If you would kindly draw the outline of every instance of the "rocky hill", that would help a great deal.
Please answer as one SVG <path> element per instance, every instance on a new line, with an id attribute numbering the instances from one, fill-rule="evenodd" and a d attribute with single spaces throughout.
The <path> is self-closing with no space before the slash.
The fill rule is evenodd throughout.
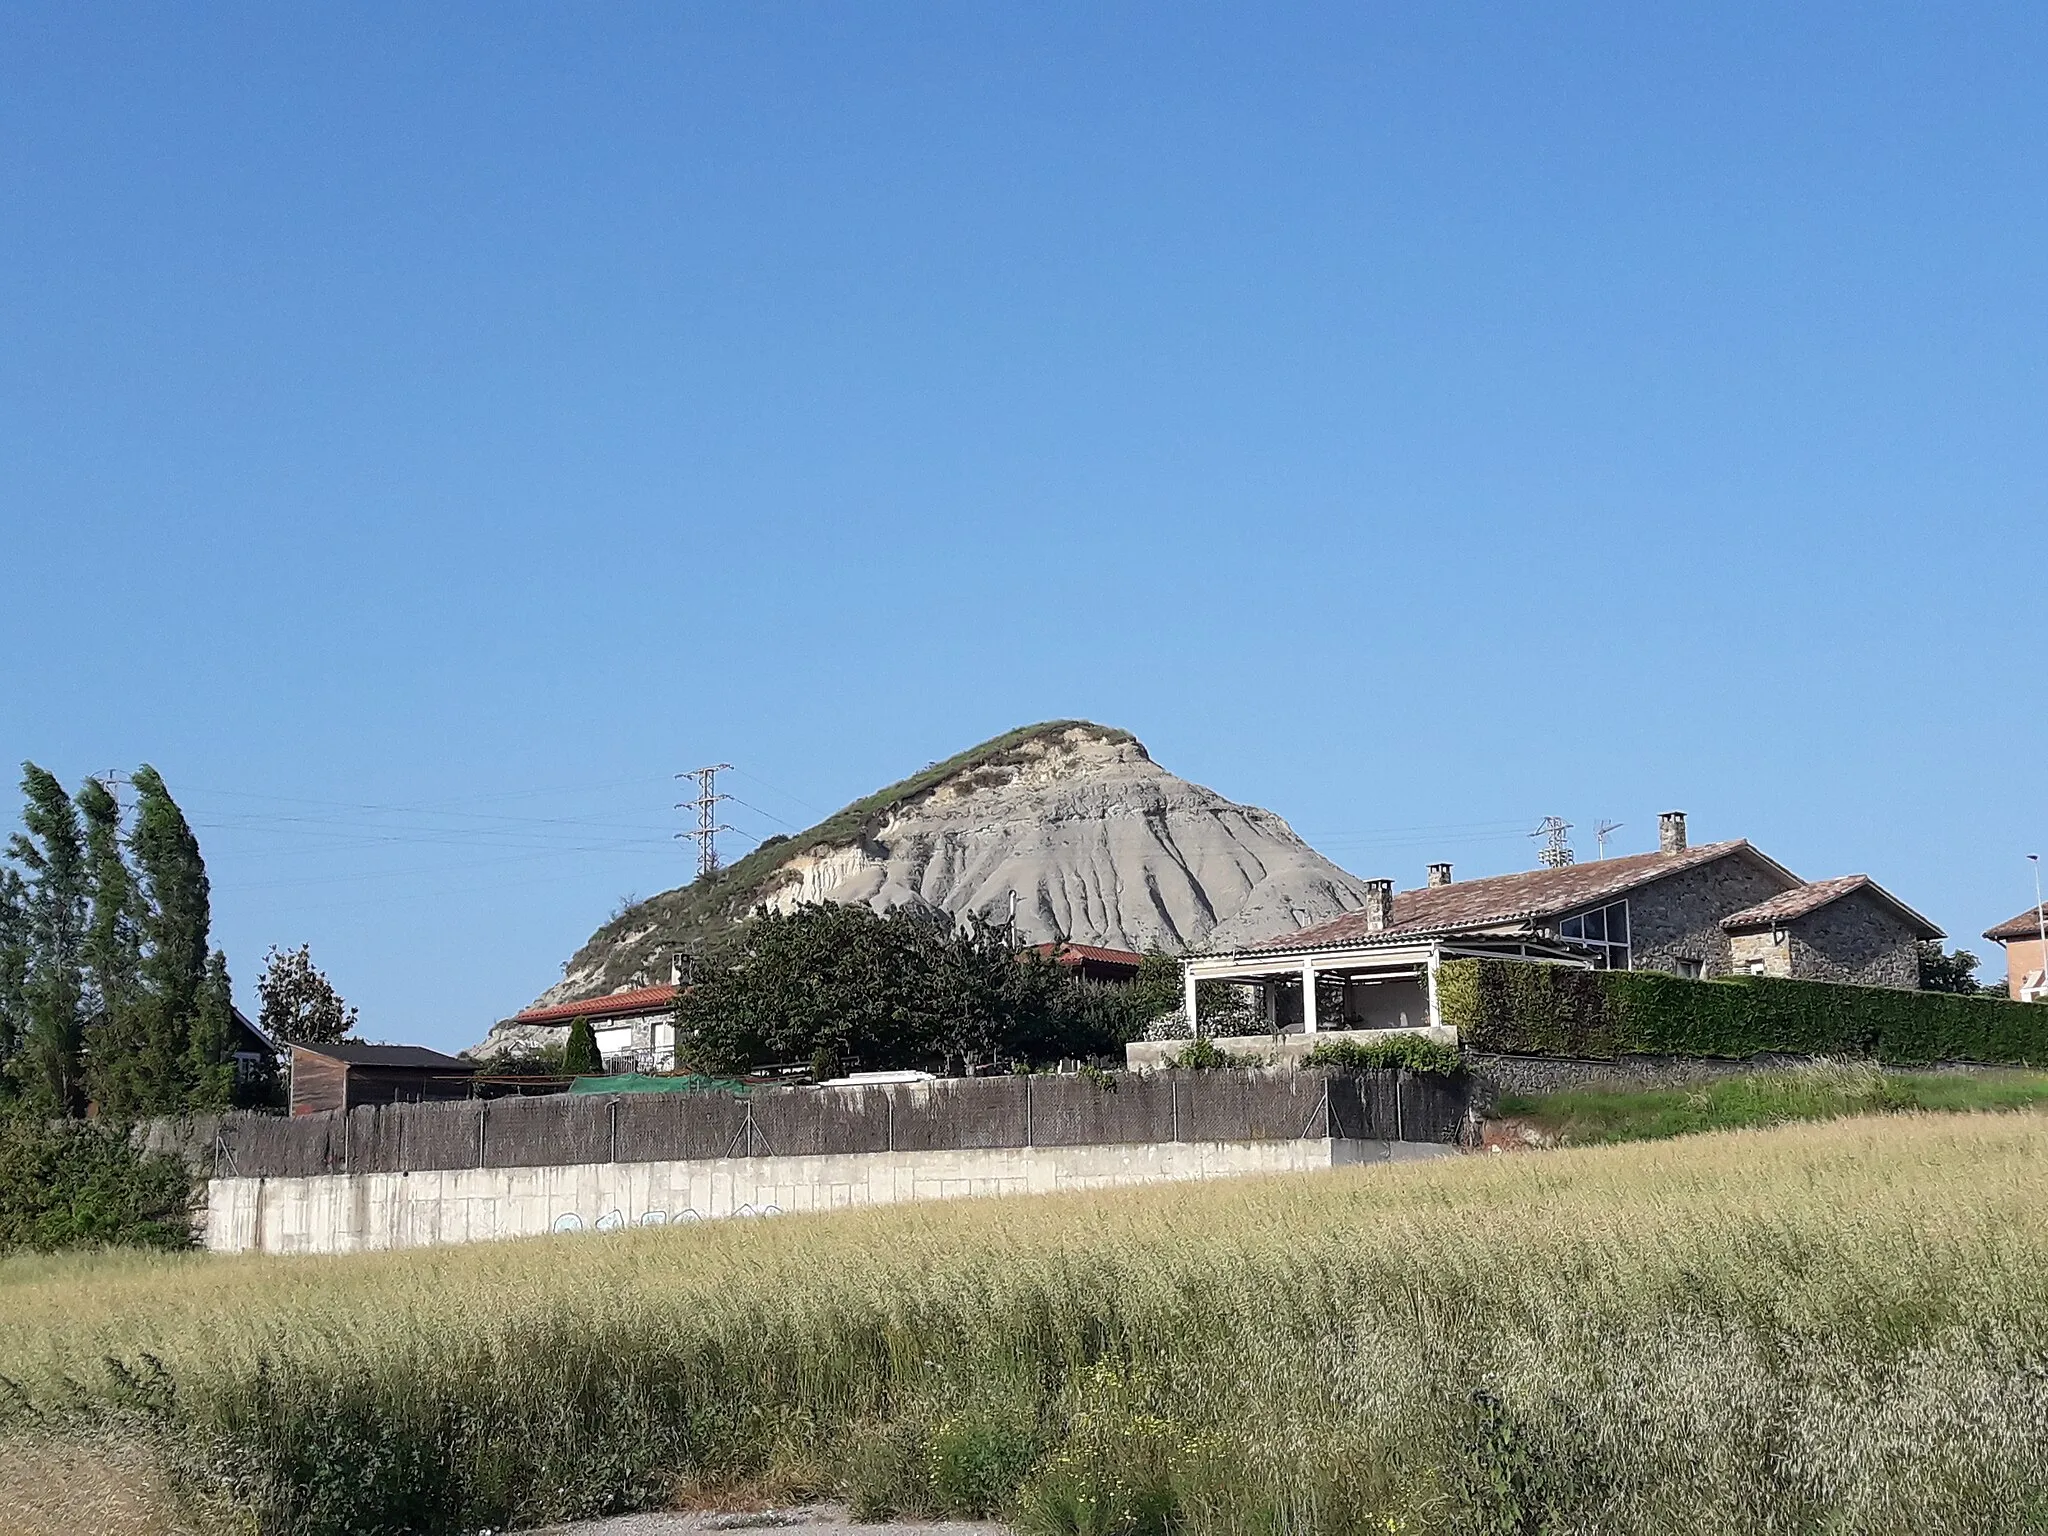
<path id="1" fill-rule="evenodd" d="M 1031 943 L 1056 938 L 1123 949 L 1217 947 L 1266 938 L 1361 907 L 1361 884 L 1305 844 L 1277 814 L 1232 802 L 1161 768 L 1130 733 L 1085 722 L 1060 720 L 1011 732 L 867 797 L 797 837 L 774 840 L 715 875 L 638 903 L 596 932 L 538 1003 L 568 1002 L 670 978 L 672 957 L 760 905 L 783 911 L 813 900 L 863 903 L 877 910 L 918 902 L 960 916 L 1008 917 L 1014 892 L 1020 937 Z"/>

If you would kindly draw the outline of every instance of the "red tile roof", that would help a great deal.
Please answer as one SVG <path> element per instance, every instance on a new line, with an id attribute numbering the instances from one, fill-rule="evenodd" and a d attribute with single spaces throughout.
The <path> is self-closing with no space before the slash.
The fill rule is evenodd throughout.
<path id="1" fill-rule="evenodd" d="M 2000 942 L 2008 942 L 2015 940 L 2038 939 L 2040 932 L 2040 924 L 2036 909 L 2032 908 L 1986 931 L 1982 937 Z"/>
<path id="2" fill-rule="evenodd" d="M 526 1010 L 515 1016 L 514 1022 L 525 1024 L 568 1023 L 579 1017 L 594 1021 L 616 1017 L 668 1011 L 673 1007 L 677 993 L 677 987 L 671 984 L 632 989 L 594 998 Z"/>
<path id="3" fill-rule="evenodd" d="M 1144 956 L 1140 953 L 1082 944 L 1046 942 L 1031 946 L 1035 952 L 1066 965 L 1075 965 L 1087 961 L 1135 968 L 1142 964 Z"/>
<path id="4" fill-rule="evenodd" d="M 1921 939 L 1943 937 L 1940 929 L 1864 875 L 1852 875 L 1804 884 L 1723 918 L 1720 924 L 1725 931 L 1751 931 L 1777 927 L 1799 919 L 1856 891 L 1867 891 L 1895 910 L 1915 926 Z"/>
<path id="5" fill-rule="evenodd" d="M 1371 930 L 1362 910 L 1248 947 L 1259 950 L 1290 950 L 1429 936 L 1540 921 L 1608 900 L 1678 872 L 1740 854 L 1751 858 L 1783 878 L 1788 888 L 1801 884 L 1797 877 L 1742 839 L 1698 846 L 1675 853 L 1648 853 L 1402 891 L 1394 897 L 1392 922 L 1386 929 Z"/>

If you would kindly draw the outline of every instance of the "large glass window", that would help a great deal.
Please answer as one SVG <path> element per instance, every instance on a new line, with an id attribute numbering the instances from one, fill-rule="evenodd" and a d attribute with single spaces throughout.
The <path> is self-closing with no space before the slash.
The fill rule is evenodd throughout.
<path id="1" fill-rule="evenodd" d="M 1593 949 L 1597 967 L 1609 969 L 1626 970 L 1631 968 L 1630 932 L 1627 902 L 1623 899 L 1564 919 L 1559 925 L 1559 936 L 1583 942 Z"/>

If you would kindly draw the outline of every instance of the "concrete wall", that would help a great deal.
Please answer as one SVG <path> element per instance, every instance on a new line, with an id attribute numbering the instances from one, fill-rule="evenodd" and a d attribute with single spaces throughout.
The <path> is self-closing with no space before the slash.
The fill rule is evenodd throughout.
<path id="1" fill-rule="evenodd" d="M 215 1252 L 328 1254 L 692 1222 L 698 1220 L 971 1196 L 1036 1193 L 1428 1158 L 1455 1150 L 1432 1144 L 1305 1139 L 1282 1141 L 1031 1147 L 454 1170 L 283 1178 L 219 1178 L 209 1181 L 205 1245 Z"/>

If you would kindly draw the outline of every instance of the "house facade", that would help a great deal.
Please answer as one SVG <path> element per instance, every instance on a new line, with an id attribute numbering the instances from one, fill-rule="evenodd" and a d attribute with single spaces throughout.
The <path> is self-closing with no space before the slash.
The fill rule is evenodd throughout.
<path id="1" fill-rule="evenodd" d="M 622 1072 L 672 1071 L 675 1063 L 674 1009 L 679 987 L 673 984 L 633 988 L 598 997 L 525 1010 L 495 1028 L 476 1054 L 498 1055 L 562 1044 L 576 1018 L 589 1021 L 607 1070 Z"/>
<path id="2" fill-rule="evenodd" d="M 2004 946 L 2008 968 L 2008 995 L 2016 1001 L 2048 1001 L 2048 955 L 2042 943 L 2043 914 L 2041 909 L 2032 908 L 1986 931 L 1984 937 Z"/>
<path id="3" fill-rule="evenodd" d="M 1751 974 L 1911 989 L 1920 986 L 1920 943 L 1943 936 L 1940 929 L 1864 875 L 1808 883 L 1724 918 L 1720 926 L 1728 934 L 1734 971 Z"/>
<path id="4" fill-rule="evenodd" d="M 1658 970 L 1700 980 L 1745 972 L 1907 987 L 1918 986 L 1916 942 L 1941 932 L 1862 875 L 1810 884 L 1743 839 L 1690 847 L 1683 812 L 1661 816 L 1659 851 L 1457 883 L 1448 864 L 1431 865 L 1425 886 L 1396 893 L 1390 880 L 1367 881 L 1368 901 L 1360 911 L 1238 951 L 1191 957 L 1184 964 L 1184 1018 L 1200 1034 L 1202 982 L 1224 982 L 1254 996 L 1252 1025 L 1276 1033 L 1440 1027 L 1435 973 L 1445 959 L 1487 956 L 1615 969 Z"/>

